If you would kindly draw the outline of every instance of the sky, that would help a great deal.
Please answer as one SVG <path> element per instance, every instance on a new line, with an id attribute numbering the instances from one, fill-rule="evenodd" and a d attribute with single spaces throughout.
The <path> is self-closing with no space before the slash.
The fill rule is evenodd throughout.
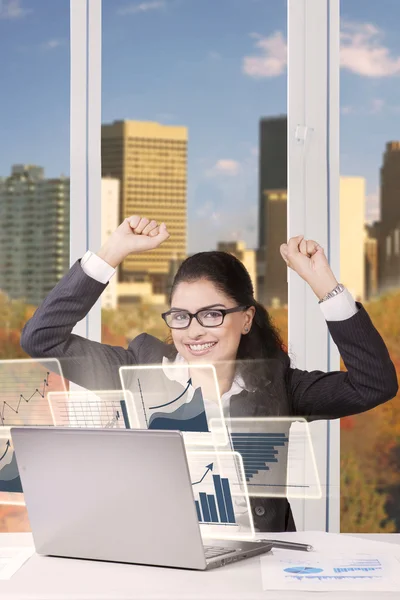
<path id="1" fill-rule="evenodd" d="M 258 187 L 258 131 L 260 118 L 286 114 L 287 78 L 287 8 L 284 0 L 103 0 L 102 47 L 102 122 L 107 123 L 117 119 L 149 120 L 188 127 L 188 252 L 214 248 L 218 240 L 244 239 L 250 247 L 256 247 Z M 7 175 L 13 163 L 31 163 L 43 166 L 48 176 L 69 174 L 69 0 L 0 0 L 0 55 L 7 58 L 2 61 L 2 92 L 0 96 L 0 176 Z M 341 175 L 365 177 L 367 186 L 367 220 L 378 217 L 379 173 L 386 142 L 400 138 L 400 2 L 396 0 L 341 0 L 341 94 L 340 141 Z"/>

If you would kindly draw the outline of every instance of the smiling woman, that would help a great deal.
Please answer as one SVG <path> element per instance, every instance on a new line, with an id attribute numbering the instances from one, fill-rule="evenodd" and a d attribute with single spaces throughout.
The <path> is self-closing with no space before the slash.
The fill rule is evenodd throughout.
<path id="1" fill-rule="evenodd" d="M 115 269 L 128 255 L 154 251 L 168 240 L 170 234 L 165 224 L 135 215 L 124 220 L 96 254 L 89 251 L 73 265 L 68 273 L 50 293 L 24 328 L 21 339 L 22 347 L 34 358 L 57 357 L 68 379 L 90 390 L 120 389 L 119 367 L 138 365 L 163 365 L 165 360 L 185 366 L 189 373 L 188 387 L 194 392 L 190 400 L 176 411 L 190 413 L 190 418 L 181 420 L 199 428 L 182 431 L 208 431 L 202 400 L 209 400 L 207 385 L 196 383 L 195 364 L 205 360 L 215 366 L 222 399 L 223 414 L 227 417 L 300 416 L 312 419 L 339 417 L 363 412 L 387 401 L 395 395 L 398 387 L 395 370 L 385 345 L 362 305 L 355 302 L 350 293 L 336 281 L 321 247 L 314 241 L 299 235 L 280 247 L 281 259 L 308 283 L 319 300 L 325 316 L 330 315 L 329 330 L 348 367 L 348 373 L 339 372 L 303 371 L 291 367 L 288 355 L 282 348 L 282 342 L 265 309 L 255 300 L 250 276 L 241 262 L 232 255 L 222 252 L 206 252 L 194 254 L 182 263 L 174 280 L 171 293 L 172 308 L 163 315 L 169 323 L 172 318 L 172 344 L 166 344 L 144 332 L 138 336 L 125 348 L 98 343 L 72 334 L 72 329 L 88 312 L 104 290 Z M 262 531 L 294 530 L 295 526 L 287 498 L 266 498 L 253 505 L 256 528 Z M 161 429 L 176 428 L 180 421 L 163 419 Z M 244 365 L 250 365 L 252 379 Z"/>

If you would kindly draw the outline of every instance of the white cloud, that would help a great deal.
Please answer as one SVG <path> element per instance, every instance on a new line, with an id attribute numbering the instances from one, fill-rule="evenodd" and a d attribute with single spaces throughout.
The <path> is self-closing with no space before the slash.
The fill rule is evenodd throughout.
<path id="1" fill-rule="evenodd" d="M 120 8 L 117 10 L 117 14 L 121 15 L 136 14 L 142 13 L 154 10 L 158 10 L 166 7 L 166 3 L 165 0 L 151 0 L 145 1 L 140 3 L 130 4 Z"/>
<path id="2" fill-rule="evenodd" d="M 371 114 L 376 114 L 381 113 L 385 105 L 385 100 L 380 98 L 373 98 L 371 102 L 371 106 L 369 112 Z"/>
<path id="3" fill-rule="evenodd" d="M 237 176 L 241 169 L 240 162 L 230 159 L 219 159 L 213 167 L 205 173 L 209 176 L 224 175 L 233 176 Z"/>
<path id="4" fill-rule="evenodd" d="M 361 23 L 345 21 L 342 23 L 341 38 L 340 63 L 342 67 L 352 72 L 362 76 L 371 77 L 385 77 L 398 74 L 400 73 L 400 56 L 392 56 L 389 49 L 383 45 L 382 41 L 384 34 L 381 30 L 371 23 Z"/>
<path id="5" fill-rule="evenodd" d="M 47 41 L 42 44 L 41 47 L 45 50 L 52 50 L 64 45 L 65 41 L 61 39 L 54 38 Z"/>
<path id="6" fill-rule="evenodd" d="M 6 19 L 10 20 L 22 18 L 32 12 L 32 10 L 23 8 L 21 5 L 21 0 L 0 0 L 0 19 Z"/>
<path id="7" fill-rule="evenodd" d="M 258 34 L 251 34 L 257 40 L 255 45 L 259 50 L 258 54 L 244 57 L 242 67 L 245 74 L 256 79 L 282 75 L 285 71 L 287 63 L 287 45 L 282 32 L 278 31 L 268 37 L 264 37 Z"/>
<path id="8" fill-rule="evenodd" d="M 221 59 L 221 54 L 215 51 L 209 51 L 208 56 L 209 59 L 215 61 L 217 61 Z"/>
<path id="9" fill-rule="evenodd" d="M 343 107 L 342 105 L 340 110 L 342 114 L 346 115 L 350 114 L 354 114 L 356 111 L 354 106 L 348 105 L 344 105 Z"/>
<path id="10" fill-rule="evenodd" d="M 352 114 L 357 115 L 373 115 L 382 114 L 383 110 L 387 111 L 396 112 L 396 107 L 388 105 L 384 99 L 380 98 L 373 98 L 368 105 L 360 106 L 349 105 L 345 105 L 341 107 L 341 114 L 346 115 Z"/>

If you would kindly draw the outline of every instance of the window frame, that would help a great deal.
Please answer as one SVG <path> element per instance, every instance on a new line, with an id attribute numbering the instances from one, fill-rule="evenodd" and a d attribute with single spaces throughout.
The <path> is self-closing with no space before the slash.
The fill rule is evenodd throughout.
<path id="1" fill-rule="evenodd" d="M 336 278 L 340 279 L 339 215 L 339 58 L 340 0 L 287 0 L 288 38 L 288 84 L 287 105 L 288 127 L 288 213 L 287 238 L 303 233 L 307 239 L 315 239 L 323 246 Z M 95 251 L 100 247 L 101 233 L 101 0 L 71 0 L 71 200 L 70 261 L 71 265 L 89 249 Z M 313 292 L 295 273 L 288 269 L 288 320 L 289 352 L 295 356 L 295 367 L 310 370 L 340 370 L 339 352 L 332 340 Z M 340 532 L 340 420 L 316 422 L 310 425 L 322 487 L 327 495 L 320 500 L 291 501 L 298 529 L 315 529 Z M 99 300 L 85 319 L 76 325 L 74 332 L 101 342 L 101 305 Z"/>

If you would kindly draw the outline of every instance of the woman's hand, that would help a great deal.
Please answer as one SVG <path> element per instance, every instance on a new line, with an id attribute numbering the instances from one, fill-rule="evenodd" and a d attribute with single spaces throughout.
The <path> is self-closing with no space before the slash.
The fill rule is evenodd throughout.
<path id="1" fill-rule="evenodd" d="M 280 245 L 280 252 L 288 267 L 294 270 L 303 279 L 308 283 L 319 299 L 323 298 L 327 293 L 336 287 L 338 283 L 332 271 L 322 248 L 318 243 L 313 240 L 305 240 L 303 234 L 289 239 L 287 244 Z"/>
<path id="2" fill-rule="evenodd" d="M 113 233 L 97 253 L 98 256 L 115 268 L 131 253 L 141 253 L 158 247 L 170 237 L 164 222 L 158 225 L 156 221 L 135 215 L 125 219 Z"/>

